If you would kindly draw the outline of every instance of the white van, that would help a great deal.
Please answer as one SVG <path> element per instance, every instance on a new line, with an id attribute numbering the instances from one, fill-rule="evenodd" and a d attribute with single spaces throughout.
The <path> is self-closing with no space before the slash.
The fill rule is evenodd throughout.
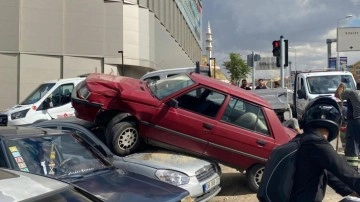
<path id="1" fill-rule="evenodd" d="M 143 75 L 140 79 L 141 80 L 149 82 L 154 81 L 155 81 L 183 73 L 187 73 L 196 71 L 196 67 L 185 67 L 183 68 L 177 68 L 158 70 L 150 72 L 149 72 Z M 210 73 L 209 68 L 208 66 L 200 66 L 199 72 L 204 75 L 209 76 Z"/>
<path id="2" fill-rule="evenodd" d="M 0 112 L 0 125 L 28 125 L 37 122 L 71 116 L 74 116 L 74 109 L 71 103 L 71 94 L 75 86 L 79 83 L 85 79 L 85 77 L 76 77 L 78 78 L 73 78 L 54 80 L 45 82 L 37 87 L 24 101 L 19 104 L 12 107 L 4 111 Z"/>

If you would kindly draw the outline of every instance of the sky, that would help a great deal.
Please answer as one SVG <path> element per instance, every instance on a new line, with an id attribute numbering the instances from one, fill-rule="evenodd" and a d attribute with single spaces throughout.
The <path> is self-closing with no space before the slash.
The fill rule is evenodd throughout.
<path id="1" fill-rule="evenodd" d="M 211 27 L 213 41 L 212 44 L 213 48 L 212 55 L 220 65 L 228 59 L 229 53 L 233 52 L 241 54 L 243 59 L 253 51 L 263 57 L 272 57 L 272 41 L 279 40 L 281 35 L 289 41 L 289 61 L 292 61 L 292 68 L 298 70 L 322 69 L 327 67 L 327 48 L 326 39 L 336 39 L 336 33 L 337 27 L 360 27 L 360 0 L 202 0 L 202 32 L 203 52 L 206 53 L 205 48 L 205 43 L 208 21 Z M 339 57 L 348 57 L 348 66 L 360 61 L 360 51 L 340 52 Z M 332 43 L 332 57 L 336 57 L 336 43 Z M 352 18 L 344 18 L 348 15 L 352 15 Z"/>

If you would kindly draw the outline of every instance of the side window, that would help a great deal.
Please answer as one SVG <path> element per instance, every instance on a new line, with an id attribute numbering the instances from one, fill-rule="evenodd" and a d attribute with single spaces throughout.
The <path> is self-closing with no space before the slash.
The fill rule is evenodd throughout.
<path id="1" fill-rule="evenodd" d="M 159 76 L 152 76 L 154 77 L 149 77 L 143 80 L 150 83 L 151 82 L 153 82 L 161 79 L 160 78 Z"/>
<path id="2" fill-rule="evenodd" d="M 73 88 L 74 90 L 74 86 L 71 82 L 71 84 L 65 84 L 60 86 L 54 90 L 52 94 L 51 93 L 47 99 L 49 102 L 49 108 L 58 107 L 66 104 L 71 102 L 71 95 Z"/>
<path id="3" fill-rule="evenodd" d="M 179 107 L 202 115 L 210 117 L 215 117 L 219 110 L 225 98 L 225 95 L 206 88 L 199 88 L 197 89 L 192 91 L 177 98 L 177 100 L 179 103 Z"/>
<path id="4" fill-rule="evenodd" d="M 260 107 L 244 101 L 240 99 L 236 98 L 232 97 L 234 98 L 231 98 L 229 103 L 226 109 L 224 114 L 221 119 L 223 121 L 244 128 L 264 134 L 269 135 L 269 131 L 263 112 Z"/>

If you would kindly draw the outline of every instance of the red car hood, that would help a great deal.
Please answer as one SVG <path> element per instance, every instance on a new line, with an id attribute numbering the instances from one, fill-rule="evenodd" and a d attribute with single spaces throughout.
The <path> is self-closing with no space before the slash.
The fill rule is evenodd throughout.
<path id="1" fill-rule="evenodd" d="M 90 74 L 86 79 L 86 84 L 88 88 L 92 93 L 101 95 L 108 98 L 115 98 L 119 99 L 120 98 L 124 101 L 129 100 L 133 101 L 146 103 L 150 105 L 153 105 L 159 101 L 152 96 L 151 92 L 149 92 L 147 85 L 146 87 L 146 82 L 136 79 L 128 77 L 103 74 L 94 74 Z"/>

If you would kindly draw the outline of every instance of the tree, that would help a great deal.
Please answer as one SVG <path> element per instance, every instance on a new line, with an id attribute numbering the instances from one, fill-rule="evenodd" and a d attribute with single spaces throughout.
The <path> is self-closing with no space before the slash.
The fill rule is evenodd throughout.
<path id="1" fill-rule="evenodd" d="M 233 52 L 229 54 L 229 61 L 225 61 L 223 64 L 230 73 L 231 76 L 230 81 L 231 83 L 235 84 L 239 84 L 241 80 L 241 79 L 246 78 L 247 74 L 249 74 L 251 70 L 251 69 L 245 62 L 241 57 L 241 55 L 237 53 L 233 53 Z"/>

